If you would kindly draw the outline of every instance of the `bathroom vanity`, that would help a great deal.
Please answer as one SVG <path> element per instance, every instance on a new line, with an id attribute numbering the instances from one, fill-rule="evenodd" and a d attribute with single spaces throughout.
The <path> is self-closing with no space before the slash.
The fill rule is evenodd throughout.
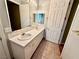
<path id="1" fill-rule="evenodd" d="M 25 28 L 24 31 L 26 29 L 26 30 L 29 29 L 29 30 L 24 32 L 20 32 L 20 34 L 9 38 L 9 39 L 11 43 L 12 50 L 14 58 L 17 59 L 30 59 L 33 54 L 41 41 L 43 39 L 44 27 L 43 25 L 38 24 L 36 25 L 30 26 L 29 28 Z M 23 31 L 23 30 L 22 30 L 22 31 Z"/>

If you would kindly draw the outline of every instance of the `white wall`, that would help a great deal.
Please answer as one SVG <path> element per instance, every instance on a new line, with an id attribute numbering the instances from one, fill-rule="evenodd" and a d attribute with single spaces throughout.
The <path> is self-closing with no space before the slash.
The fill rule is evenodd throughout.
<path id="1" fill-rule="evenodd" d="M 39 7 L 37 10 L 37 4 L 38 5 L 36 0 L 30 0 L 30 18 L 32 23 L 34 20 L 34 15 L 32 14 L 37 13 L 35 12 L 39 9 L 39 11 L 46 13 L 45 14 L 45 20 L 47 20 L 48 16 L 49 9 L 50 3 L 49 5 L 50 1 L 51 0 L 39 0 Z M 45 22 L 45 24 L 46 24 L 46 23 Z"/>
<path id="2" fill-rule="evenodd" d="M 0 16 L 2 20 L 2 23 L 4 27 L 8 27 L 9 26 L 7 13 L 6 11 L 5 0 L 0 0 Z"/>
<path id="3" fill-rule="evenodd" d="M 20 10 L 20 14 L 21 22 L 21 28 L 24 28 L 30 25 L 31 22 L 30 21 L 29 8 L 29 4 L 24 4 L 19 6 Z"/>
<path id="4" fill-rule="evenodd" d="M 68 36 L 63 50 L 62 53 L 61 57 L 62 55 L 62 59 L 79 59 L 79 32 L 75 32 L 78 31 L 79 31 L 79 5 L 77 9 L 77 10 L 72 23 Z"/>
<path id="5" fill-rule="evenodd" d="M 34 20 L 34 16 L 33 15 L 34 13 L 37 9 L 37 4 L 36 0 L 30 0 L 30 3 L 29 6 L 30 4 L 29 11 L 30 9 L 30 13 L 31 25 Z"/>
<path id="6" fill-rule="evenodd" d="M 2 21 L 3 26 L 5 30 L 9 30 L 7 29 L 11 30 L 10 22 L 8 12 L 6 2 L 6 0 L 0 0 L 0 17 Z"/>

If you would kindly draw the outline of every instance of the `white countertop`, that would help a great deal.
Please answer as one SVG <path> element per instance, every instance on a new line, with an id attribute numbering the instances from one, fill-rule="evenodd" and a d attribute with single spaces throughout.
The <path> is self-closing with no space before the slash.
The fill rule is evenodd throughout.
<path id="1" fill-rule="evenodd" d="M 18 40 L 18 38 L 21 34 L 9 39 L 10 41 L 19 45 L 23 47 L 24 47 L 30 42 L 39 34 L 43 31 L 44 31 L 44 26 L 40 25 L 39 27 L 38 25 L 38 29 L 35 28 L 24 33 L 31 33 L 32 35 L 30 39 L 27 39 L 23 41 Z"/>

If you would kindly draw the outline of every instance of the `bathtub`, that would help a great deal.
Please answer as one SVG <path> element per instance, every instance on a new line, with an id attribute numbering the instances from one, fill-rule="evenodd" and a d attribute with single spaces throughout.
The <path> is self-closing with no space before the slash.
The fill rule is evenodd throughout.
<path id="1" fill-rule="evenodd" d="M 30 31 L 25 31 L 24 34 L 20 34 L 12 37 L 12 36 L 9 38 L 11 45 L 12 50 L 14 58 L 17 59 L 30 59 L 33 54 L 40 43 L 43 38 L 44 34 L 44 26 L 39 24 L 40 25 L 32 26 L 32 29 L 28 30 Z M 26 33 L 27 34 L 30 36 L 27 37 Z M 24 36 L 20 37 L 22 36 L 20 35 L 26 35 Z M 30 33 L 31 35 L 29 35 Z M 31 28 L 31 27 L 30 26 L 30 28 Z M 26 38 L 23 38 L 24 37 Z"/>

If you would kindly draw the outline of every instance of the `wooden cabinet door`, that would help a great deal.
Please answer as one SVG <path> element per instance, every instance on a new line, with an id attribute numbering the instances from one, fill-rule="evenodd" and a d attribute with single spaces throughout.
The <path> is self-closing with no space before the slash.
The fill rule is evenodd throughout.
<path id="1" fill-rule="evenodd" d="M 70 0 L 51 0 L 49 13 L 49 17 L 47 23 L 47 31 L 46 29 L 47 35 L 46 33 L 47 40 L 51 41 L 55 43 L 58 43 L 60 36 L 63 25 L 63 24 L 65 20 L 65 18 L 67 11 Z"/>

